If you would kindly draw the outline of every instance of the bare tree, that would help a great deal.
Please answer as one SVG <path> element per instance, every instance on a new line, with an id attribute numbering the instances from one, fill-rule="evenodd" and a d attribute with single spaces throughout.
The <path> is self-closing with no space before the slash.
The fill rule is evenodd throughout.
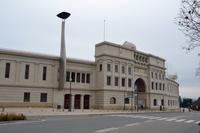
<path id="1" fill-rule="evenodd" d="M 198 47 L 200 47 L 200 0 L 182 0 L 180 11 L 177 18 L 176 17 L 177 23 L 178 25 L 180 30 L 184 33 L 187 38 L 189 42 L 189 45 L 183 48 L 186 49 L 188 51 L 190 51 Z M 200 76 L 200 65 L 197 69 L 197 71 L 196 75 L 199 76 Z"/>

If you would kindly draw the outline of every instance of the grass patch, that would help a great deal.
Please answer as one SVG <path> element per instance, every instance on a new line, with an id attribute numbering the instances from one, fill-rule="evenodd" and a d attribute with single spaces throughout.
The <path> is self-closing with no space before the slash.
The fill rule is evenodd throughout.
<path id="1" fill-rule="evenodd" d="M 9 113 L 0 113 L 0 121 L 11 121 L 22 120 L 26 120 L 27 119 L 25 115 L 21 114 Z"/>

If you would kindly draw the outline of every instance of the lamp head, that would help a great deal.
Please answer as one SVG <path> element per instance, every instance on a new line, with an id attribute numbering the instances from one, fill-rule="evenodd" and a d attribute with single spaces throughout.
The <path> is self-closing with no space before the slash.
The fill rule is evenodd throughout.
<path id="1" fill-rule="evenodd" d="M 70 13 L 66 12 L 62 12 L 58 14 L 57 13 L 57 17 L 58 17 L 65 20 L 66 19 L 71 15 Z"/>

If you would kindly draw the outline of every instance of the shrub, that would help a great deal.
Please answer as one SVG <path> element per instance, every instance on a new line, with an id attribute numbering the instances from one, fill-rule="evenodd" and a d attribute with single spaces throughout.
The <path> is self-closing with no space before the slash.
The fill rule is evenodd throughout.
<path id="1" fill-rule="evenodd" d="M 1 113 L 0 116 L 0 121 L 9 121 L 22 120 L 26 120 L 26 116 L 22 114 L 8 113 Z"/>

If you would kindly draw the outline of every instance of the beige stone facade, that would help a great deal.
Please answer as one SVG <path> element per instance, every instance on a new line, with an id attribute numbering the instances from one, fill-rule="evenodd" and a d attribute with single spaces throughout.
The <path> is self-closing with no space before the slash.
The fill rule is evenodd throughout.
<path id="1" fill-rule="evenodd" d="M 144 109 L 179 109 L 179 85 L 174 78 L 166 76 L 165 69 L 165 60 L 159 57 L 136 50 L 136 46 L 126 41 L 123 45 L 107 42 L 103 42 L 95 45 L 95 61 L 88 61 L 77 59 L 71 59 L 67 58 L 66 63 L 66 80 L 64 90 L 59 90 L 59 57 L 39 54 L 1 49 L 0 52 L 0 106 L 10 106 L 59 107 L 67 109 L 70 105 L 70 87 L 72 96 L 71 105 L 72 109 L 89 109 L 93 108 L 98 109 L 137 109 L 135 108 Z"/>

